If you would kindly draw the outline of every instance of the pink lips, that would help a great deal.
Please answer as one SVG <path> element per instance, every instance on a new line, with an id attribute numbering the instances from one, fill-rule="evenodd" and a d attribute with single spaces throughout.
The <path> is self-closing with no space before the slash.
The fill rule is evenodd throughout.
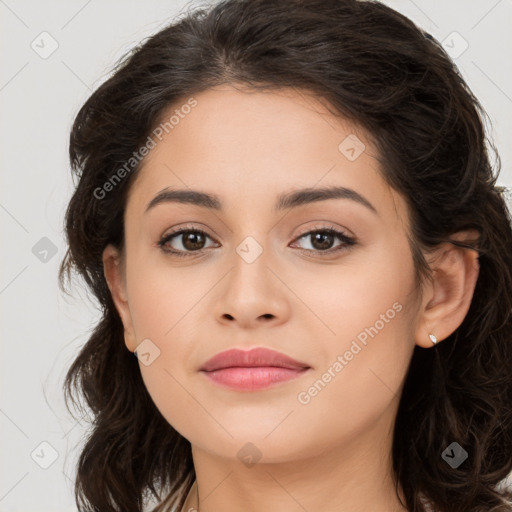
<path id="1" fill-rule="evenodd" d="M 253 391 L 266 388 L 273 385 L 296 378 L 306 372 L 310 367 L 306 364 L 295 360 L 279 352 L 263 348 L 258 348 L 248 351 L 244 351 L 237 349 L 233 349 L 222 352 L 207 361 L 200 369 L 203 374 L 218 384 L 239 390 Z"/>

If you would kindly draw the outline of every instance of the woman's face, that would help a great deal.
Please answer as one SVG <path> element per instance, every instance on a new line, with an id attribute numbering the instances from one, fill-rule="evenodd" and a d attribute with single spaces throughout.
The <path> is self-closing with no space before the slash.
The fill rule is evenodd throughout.
<path id="1" fill-rule="evenodd" d="M 408 240 L 409 224 L 405 202 L 380 176 L 376 150 L 363 130 L 334 116 L 313 97 L 290 89 L 271 92 L 242 91 L 224 85 L 194 96 L 197 103 L 192 109 L 175 104 L 166 119 L 178 110 L 171 129 L 161 131 L 130 191 L 125 214 L 125 250 L 122 271 L 124 304 L 116 303 L 122 313 L 128 349 L 137 351 L 141 373 L 152 399 L 167 421 L 198 449 L 216 456 L 266 462 L 291 461 L 327 451 L 356 446 L 355 441 L 389 438 L 406 370 L 414 347 L 420 299 Z M 248 350 L 256 347 L 274 350 L 302 363 L 303 370 L 261 368 L 241 368 L 207 373 L 200 368 L 214 355 L 230 349 Z M 159 194 L 176 190 L 206 194 L 216 198 L 209 205 L 173 200 Z M 304 189 L 316 191 L 338 188 L 339 195 L 310 194 L 297 201 L 286 200 Z M 167 236 L 182 229 L 192 232 L 186 235 Z"/>

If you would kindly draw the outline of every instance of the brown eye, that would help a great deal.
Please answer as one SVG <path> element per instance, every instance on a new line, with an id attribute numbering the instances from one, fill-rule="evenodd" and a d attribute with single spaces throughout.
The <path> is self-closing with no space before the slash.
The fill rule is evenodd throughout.
<path id="1" fill-rule="evenodd" d="M 308 232 L 295 239 L 299 241 L 304 239 L 310 242 L 311 249 L 307 248 L 303 250 L 310 252 L 324 253 L 329 254 L 346 249 L 356 243 L 354 239 L 348 236 L 343 233 L 332 228 L 325 228 Z M 334 246 L 336 239 L 340 240 L 339 244 Z"/>
<path id="2" fill-rule="evenodd" d="M 164 251 L 178 255 L 186 255 L 187 253 L 198 252 L 205 248 L 206 239 L 211 239 L 211 237 L 203 231 L 196 229 L 183 229 L 164 236 L 158 243 L 158 244 Z"/>
<path id="3" fill-rule="evenodd" d="M 164 236 L 158 243 L 161 249 L 168 254 L 183 257 L 202 254 L 205 249 L 212 246 L 206 246 L 207 240 L 213 240 L 207 233 L 199 229 L 192 229 L 181 229 L 170 233 Z M 310 231 L 299 236 L 295 241 L 308 240 L 309 238 L 311 248 L 302 248 L 301 250 L 306 253 L 323 256 L 349 249 L 351 246 L 356 244 L 355 239 L 350 237 L 339 231 L 333 228 L 324 228 Z M 339 243 L 335 245 L 338 239 Z"/>
<path id="4" fill-rule="evenodd" d="M 325 250 L 330 249 L 336 238 L 334 234 L 323 232 L 317 232 L 310 235 L 313 247 L 320 250 Z"/>
<path id="5" fill-rule="evenodd" d="M 181 233 L 181 241 L 183 246 L 188 250 L 193 250 L 191 251 L 202 249 L 205 243 L 205 236 L 201 233 L 189 231 Z"/>

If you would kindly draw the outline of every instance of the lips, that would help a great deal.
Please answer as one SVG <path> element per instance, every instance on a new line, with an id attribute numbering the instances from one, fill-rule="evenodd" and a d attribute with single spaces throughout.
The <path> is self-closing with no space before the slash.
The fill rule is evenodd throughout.
<path id="1" fill-rule="evenodd" d="M 242 368 L 271 367 L 284 368 L 294 370 L 301 370 L 309 368 L 309 365 L 296 360 L 281 353 L 273 350 L 262 348 L 258 348 L 248 351 L 244 351 L 237 349 L 233 349 L 222 352 L 209 359 L 199 370 L 209 372 L 222 369 L 237 367 Z"/>
<path id="2" fill-rule="evenodd" d="M 200 372 L 210 381 L 220 386 L 241 392 L 253 392 L 276 386 L 280 384 L 297 378 L 307 373 L 311 367 L 303 362 L 298 361 L 278 352 L 263 348 L 258 348 L 247 351 L 237 349 L 233 349 L 219 353 L 209 360 L 200 368 Z"/>

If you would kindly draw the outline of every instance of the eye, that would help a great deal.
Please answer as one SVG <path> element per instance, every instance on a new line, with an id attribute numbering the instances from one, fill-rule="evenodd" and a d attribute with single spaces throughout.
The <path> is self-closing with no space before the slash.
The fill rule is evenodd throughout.
<path id="1" fill-rule="evenodd" d="M 330 254 L 345 250 L 356 244 L 355 239 L 338 230 L 333 227 L 327 228 L 320 228 L 306 232 L 297 238 L 296 240 L 307 240 L 309 239 L 312 249 L 308 248 L 302 250 L 311 253 L 320 253 L 321 256 L 325 254 Z M 337 238 L 341 242 L 337 245 L 333 245 Z"/>
<path id="2" fill-rule="evenodd" d="M 207 233 L 196 228 L 192 229 L 183 228 L 176 231 L 169 233 L 162 238 L 158 243 L 164 252 L 167 252 L 177 256 L 187 256 L 194 252 L 200 253 L 205 247 L 205 242 L 207 238 L 211 238 Z M 172 242 L 177 242 L 178 248 L 172 246 Z"/>
<path id="3" fill-rule="evenodd" d="M 207 239 L 213 240 L 205 231 L 195 228 L 189 227 L 185 227 L 167 234 L 158 242 L 158 246 L 165 252 L 180 257 L 184 257 L 191 256 L 195 253 L 199 254 L 203 253 L 204 249 L 208 248 L 205 244 Z M 355 239 L 338 230 L 332 227 L 323 227 L 306 232 L 294 240 L 298 241 L 310 239 L 310 246 L 313 248 L 302 248 L 301 251 L 310 254 L 328 255 L 345 250 L 356 244 Z M 337 245 L 333 245 L 337 238 L 341 242 Z"/>

